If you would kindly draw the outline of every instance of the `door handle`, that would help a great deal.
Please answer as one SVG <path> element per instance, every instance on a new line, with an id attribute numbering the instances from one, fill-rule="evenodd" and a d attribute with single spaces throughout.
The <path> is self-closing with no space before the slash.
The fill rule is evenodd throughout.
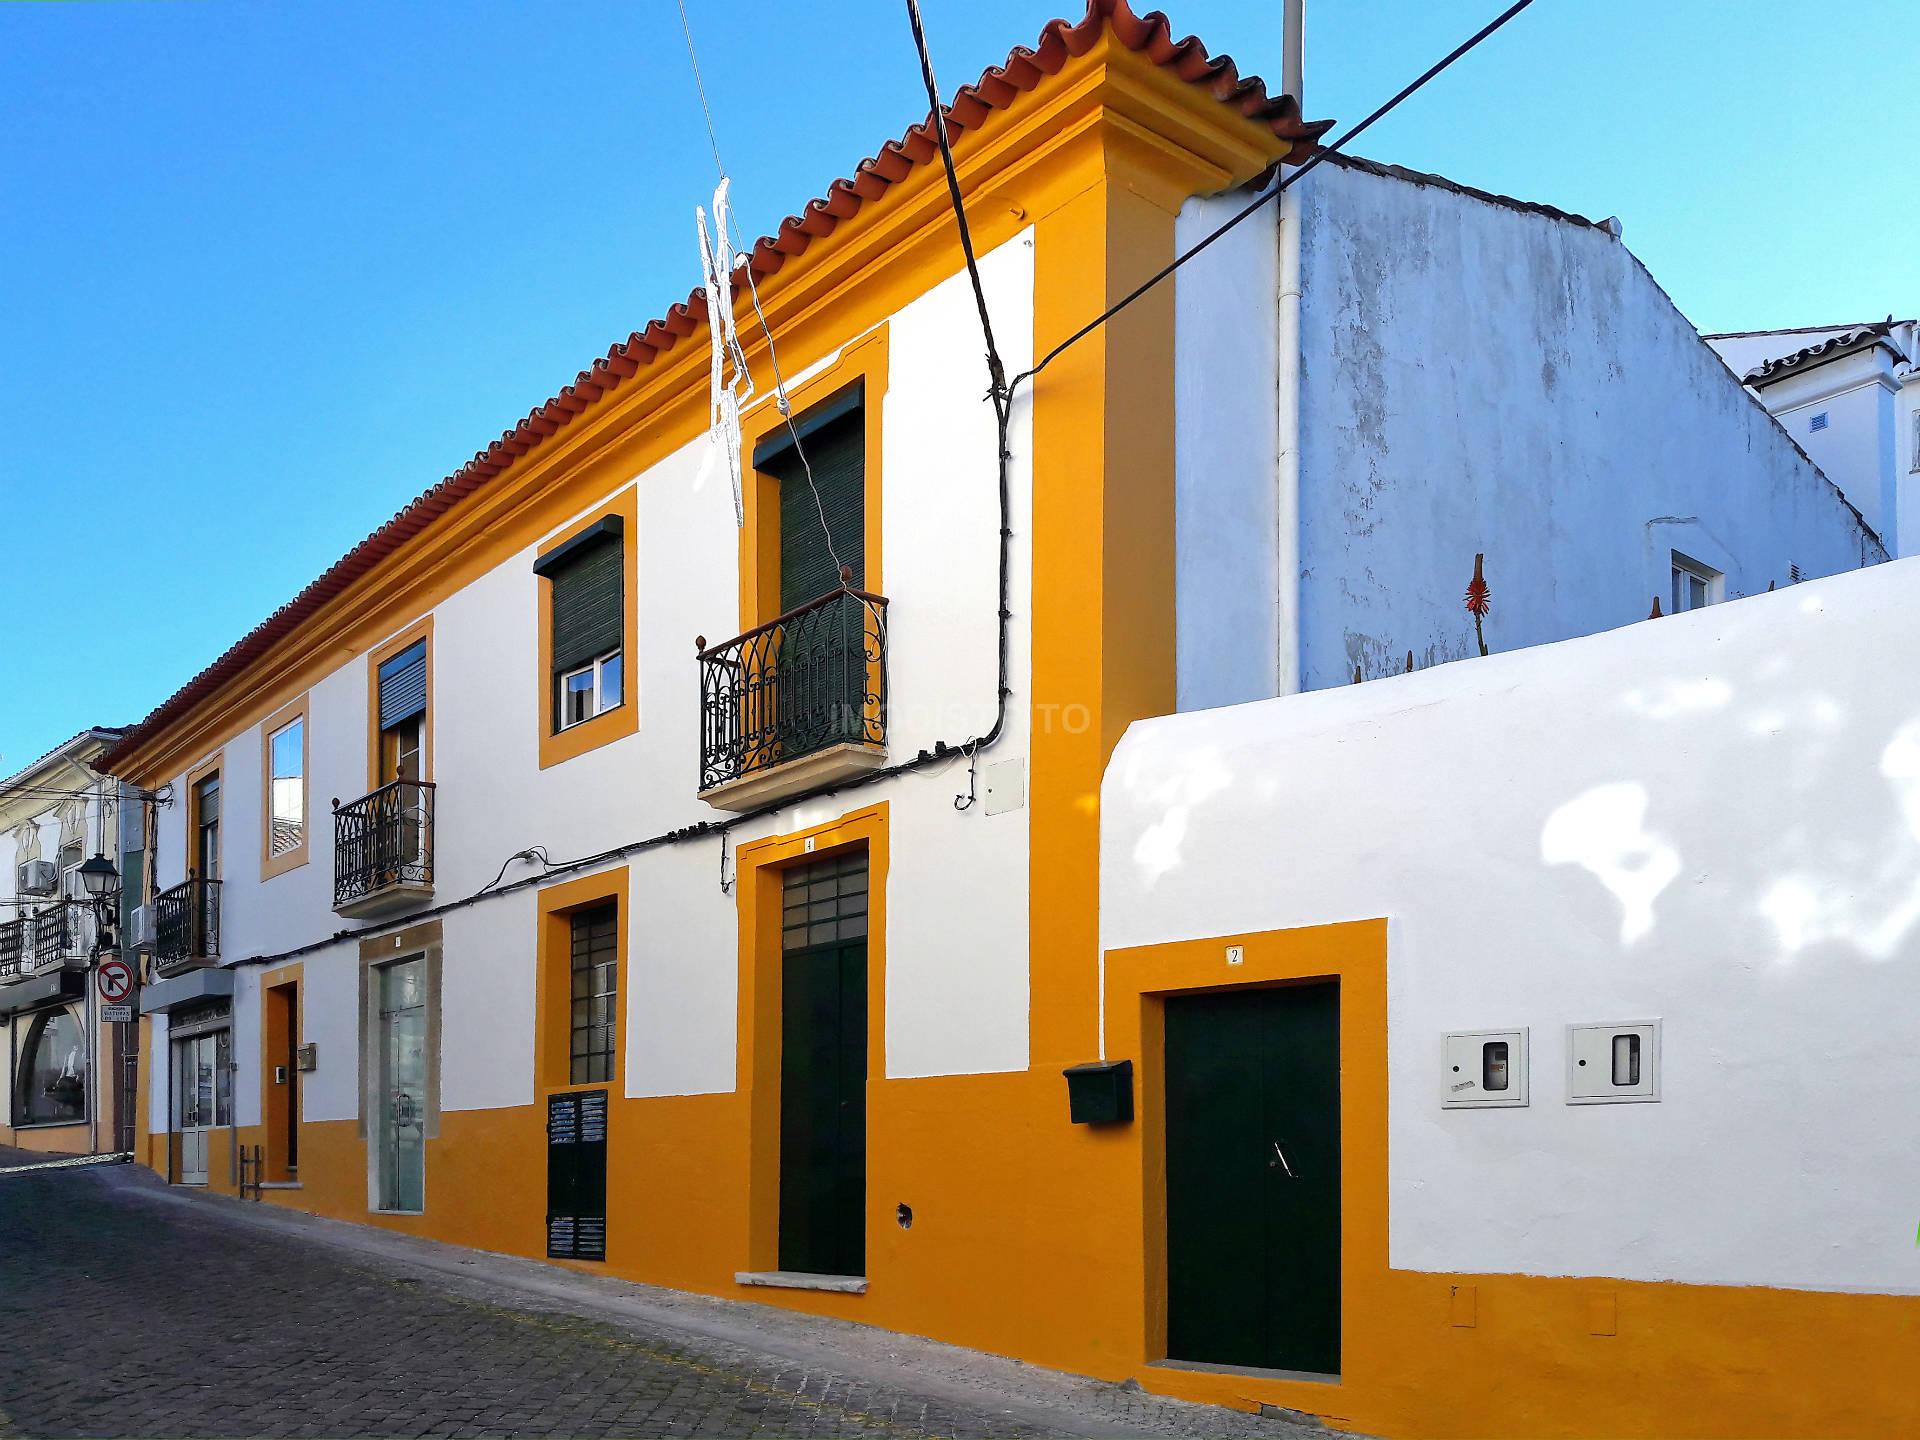
<path id="1" fill-rule="evenodd" d="M 1274 1168 L 1276 1163 L 1282 1168 L 1289 1179 L 1297 1178 L 1286 1158 L 1280 1145 L 1277 1141 L 1272 1143 L 1273 1148 L 1277 1161 L 1269 1161 L 1269 1168 Z"/>

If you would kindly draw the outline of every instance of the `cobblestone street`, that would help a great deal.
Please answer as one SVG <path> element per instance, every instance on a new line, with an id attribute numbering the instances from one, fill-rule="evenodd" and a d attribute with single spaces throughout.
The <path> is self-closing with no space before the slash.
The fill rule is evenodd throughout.
<path id="1" fill-rule="evenodd" d="M 1101 1435 L 1288 1436 L 1310 1433 L 1289 1421 L 1195 1406 L 871 1329 L 642 1287 L 233 1202 L 181 1196 L 129 1165 L 0 1174 L 0 1436 L 830 1435 L 945 1436 Z"/>

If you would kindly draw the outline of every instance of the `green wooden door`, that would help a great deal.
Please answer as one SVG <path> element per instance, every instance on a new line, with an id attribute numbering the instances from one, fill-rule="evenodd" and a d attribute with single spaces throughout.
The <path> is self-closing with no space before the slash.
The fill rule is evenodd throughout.
<path id="1" fill-rule="evenodd" d="M 781 1270 L 841 1276 L 863 1276 L 866 1173 L 867 968 L 865 939 L 791 949 L 783 955 L 779 1263 Z"/>
<path id="2" fill-rule="evenodd" d="M 1242 1367 L 1338 1374 L 1340 1363 L 1340 1162 L 1338 986 L 1327 983 L 1172 997 L 1165 1004 L 1166 1126 L 1168 1241 L 1168 1358 Z"/>

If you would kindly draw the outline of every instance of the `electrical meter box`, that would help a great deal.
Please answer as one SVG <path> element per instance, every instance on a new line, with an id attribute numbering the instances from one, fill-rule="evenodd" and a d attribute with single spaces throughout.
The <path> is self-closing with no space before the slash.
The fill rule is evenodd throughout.
<path id="1" fill-rule="evenodd" d="M 1522 1107 L 1528 1105 L 1528 1030 L 1523 1028 L 1446 1033 L 1443 1045 L 1442 1108 L 1477 1108 Z"/>
<path id="2" fill-rule="evenodd" d="M 1568 1069 L 1567 1104 L 1654 1102 L 1660 1099 L 1659 1077 L 1661 1028 L 1658 1020 L 1649 1021 L 1574 1025 L 1568 1027 Z"/>

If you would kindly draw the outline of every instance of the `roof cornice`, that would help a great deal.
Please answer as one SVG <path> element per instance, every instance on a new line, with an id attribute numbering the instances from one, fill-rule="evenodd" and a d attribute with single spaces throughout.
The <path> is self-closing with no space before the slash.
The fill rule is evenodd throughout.
<path id="1" fill-rule="evenodd" d="M 400 625 L 432 606 L 462 572 L 472 547 L 540 501 L 550 507 L 600 460 L 637 446 L 636 437 L 698 426 L 708 370 L 705 346 L 680 343 L 705 333 L 706 293 L 697 289 L 662 317 L 637 330 L 461 468 L 422 494 L 157 707 L 102 758 L 102 769 L 155 781 L 223 742 L 249 712 L 363 647 L 372 609 Z M 1004 238 L 1025 213 L 1003 190 L 1041 190 L 1050 165 L 1096 119 L 1103 140 L 1132 150 L 1136 171 L 1160 175 L 1168 196 L 1236 185 L 1279 160 L 1303 161 L 1332 122 L 1304 122 L 1292 97 L 1277 97 L 1192 37 L 1178 40 L 1159 11 L 1137 17 L 1124 0 L 1091 0 L 1080 22 L 1052 21 L 1032 49 L 1020 47 L 954 96 L 946 119 L 973 224 L 983 244 Z M 769 320 L 785 352 L 790 334 L 848 296 L 849 287 L 909 249 L 952 244 L 952 221 L 929 115 L 752 246 L 747 257 Z M 243 681 L 248 694 L 265 697 L 242 713 L 222 696 Z M 736 278 L 736 308 L 749 305 Z"/>

